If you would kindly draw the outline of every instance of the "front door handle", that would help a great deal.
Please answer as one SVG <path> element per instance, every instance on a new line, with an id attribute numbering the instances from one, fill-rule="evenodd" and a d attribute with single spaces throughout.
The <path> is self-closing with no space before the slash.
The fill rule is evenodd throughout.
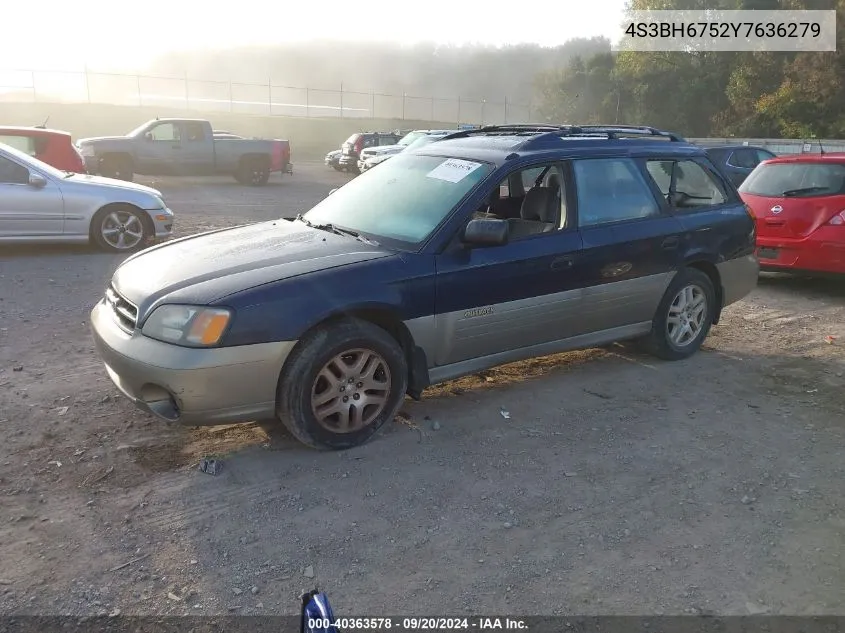
<path id="1" fill-rule="evenodd" d="M 674 250 L 679 247 L 680 241 L 678 237 L 668 237 L 662 241 L 661 247 L 666 250 Z"/>
<path id="2" fill-rule="evenodd" d="M 551 264 L 551 270 L 564 270 L 572 268 L 574 264 L 574 259 L 570 256 L 562 256 L 554 259 Z"/>

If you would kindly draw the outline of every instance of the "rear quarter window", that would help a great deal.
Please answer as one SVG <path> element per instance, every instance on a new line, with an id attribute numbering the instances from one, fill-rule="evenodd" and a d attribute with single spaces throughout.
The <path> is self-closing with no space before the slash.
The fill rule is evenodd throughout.
<path id="1" fill-rule="evenodd" d="M 752 172 L 739 188 L 740 193 L 768 197 L 795 197 L 837 195 L 845 194 L 845 164 L 807 163 L 777 163 L 775 164 L 761 164 Z"/>

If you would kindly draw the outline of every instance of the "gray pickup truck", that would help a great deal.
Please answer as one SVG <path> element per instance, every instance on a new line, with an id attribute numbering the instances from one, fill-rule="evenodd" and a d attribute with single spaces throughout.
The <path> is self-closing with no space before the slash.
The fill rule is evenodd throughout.
<path id="1" fill-rule="evenodd" d="M 151 120 L 124 136 L 79 139 L 77 146 L 85 161 L 88 173 L 129 181 L 137 174 L 157 176 L 198 176 L 232 174 L 240 184 L 258 186 L 268 183 L 271 172 L 292 173 L 290 145 L 287 140 L 241 139 L 230 133 L 215 133 L 208 121 L 200 119 L 179 119 L 168 118 Z"/>

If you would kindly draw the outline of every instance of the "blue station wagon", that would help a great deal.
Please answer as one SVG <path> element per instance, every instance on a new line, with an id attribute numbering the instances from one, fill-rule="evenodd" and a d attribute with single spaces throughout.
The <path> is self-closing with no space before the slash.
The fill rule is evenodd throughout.
<path id="1" fill-rule="evenodd" d="M 457 132 L 417 150 L 400 154 L 340 188 L 297 219 L 272 221 L 208 232 L 146 249 L 124 260 L 90 317 L 97 348 L 115 385 L 140 407 L 166 420 L 201 425 L 279 418 L 301 442 L 316 448 L 343 449 L 363 443 L 395 415 L 406 394 L 418 400 L 427 386 L 520 359 L 634 339 L 663 360 L 684 360 L 698 349 L 724 307 L 745 297 L 758 283 L 754 220 L 731 184 L 710 161 L 703 150 L 668 132 L 628 126 L 499 126 Z"/>

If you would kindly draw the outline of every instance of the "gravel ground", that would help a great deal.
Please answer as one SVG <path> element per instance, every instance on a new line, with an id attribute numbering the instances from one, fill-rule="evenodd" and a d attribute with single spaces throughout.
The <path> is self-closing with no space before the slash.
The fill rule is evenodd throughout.
<path id="1" fill-rule="evenodd" d="M 2 248 L 0 268 L 0 496 L 0 614 L 296 614 L 298 592 L 315 584 L 327 591 L 338 615 L 507 613 L 516 614 L 845 614 L 844 520 L 843 509 L 845 291 L 840 283 L 764 276 L 753 295 L 727 310 L 700 353 L 687 361 L 666 364 L 616 345 L 519 363 L 430 389 L 420 403 L 408 401 L 398 419 L 364 447 L 340 453 L 319 453 L 301 447 L 276 426 L 242 425 L 205 429 L 172 428 L 137 411 L 111 385 L 93 350 L 86 318 L 121 258 L 82 248 Z M 155 181 L 177 213 L 179 233 L 297 214 L 347 178 L 316 164 L 298 166 L 296 174 L 256 190 L 221 181 Z M 225 469 L 215 477 L 197 471 L 198 458 L 222 455 Z"/>

